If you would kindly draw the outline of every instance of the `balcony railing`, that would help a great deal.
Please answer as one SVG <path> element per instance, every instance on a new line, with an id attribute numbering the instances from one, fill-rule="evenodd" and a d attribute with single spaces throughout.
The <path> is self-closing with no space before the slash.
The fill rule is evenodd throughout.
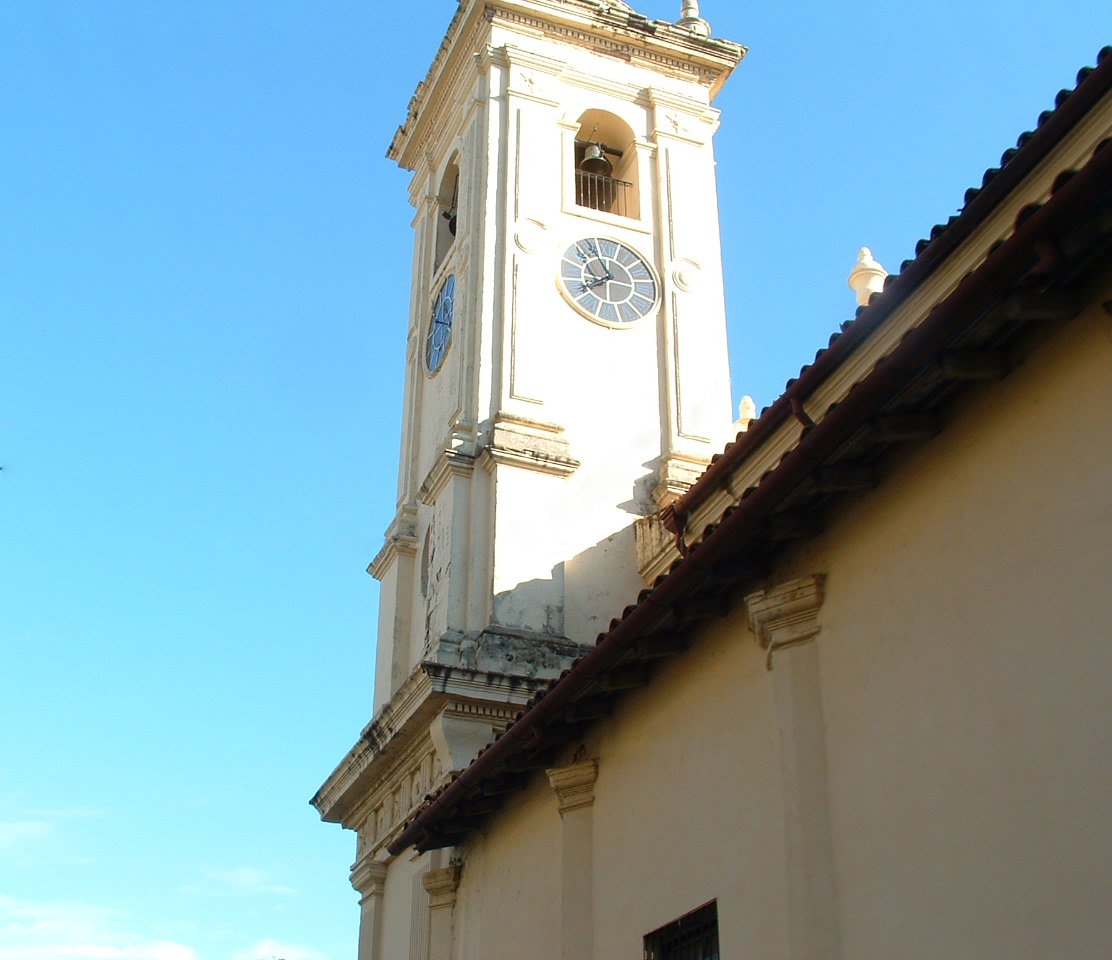
<path id="1" fill-rule="evenodd" d="M 632 201 L 632 184 L 603 175 L 591 173 L 581 170 L 576 170 L 576 202 L 579 206 L 606 212 L 625 217 L 635 216 L 631 209 Z"/>

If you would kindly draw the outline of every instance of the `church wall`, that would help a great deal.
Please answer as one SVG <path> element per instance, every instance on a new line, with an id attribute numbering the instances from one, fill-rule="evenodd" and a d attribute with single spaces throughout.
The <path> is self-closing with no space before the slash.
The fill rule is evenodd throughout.
<path id="1" fill-rule="evenodd" d="M 785 950 L 783 912 L 783 835 L 775 722 L 770 709 L 771 684 L 761 651 L 747 633 L 719 632 L 698 642 L 689 655 L 660 670 L 648 688 L 624 700 L 612 719 L 588 738 L 585 753 L 600 760 L 593 812 L 594 957 L 639 957 L 644 935 L 715 898 L 722 906 L 723 956 L 783 956 Z M 560 884 L 562 823 L 546 776 L 536 773 L 528 789 L 458 851 L 465 863 L 456 908 L 457 958 L 560 958 Z"/>
<path id="2" fill-rule="evenodd" d="M 457 851 L 464 861 L 457 897 L 454 921 L 455 957 L 459 960 L 522 960 L 560 960 L 560 913 L 555 907 L 560 901 L 560 818 L 544 773 L 535 776 L 533 783 L 465 847 Z"/>
<path id="3" fill-rule="evenodd" d="M 795 565 L 796 573 L 827 572 L 817 644 L 830 779 L 830 825 L 844 955 L 864 959 L 967 956 L 983 958 L 1106 957 L 1112 858 L 1112 753 L 1107 708 L 1112 699 L 1112 596 L 1106 587 L 1112 552 L 1112 459 L 1102 415 L 1112 407 L 1112 322 L 1096 307 L 1038 350 L 1003 382 L 986 387 L 956 412 L 945 431 L 891 471 L 878 490 L 849 511 Z"/>
<path id="4" fill-rule="evenodd" d="M 760 649 L 740 623 L 735 629 L 704 631 L 684 658 L 658 670 L 647 688 L 625 701 L 594 742 L 600 762 L 595 805 L 595 957 L 638 957 L 643 936 L 711 901 L 718 900 L 722 957 L 777 957 L 785 955 L 783 834 L 780 768 L 771 684 Z"/>

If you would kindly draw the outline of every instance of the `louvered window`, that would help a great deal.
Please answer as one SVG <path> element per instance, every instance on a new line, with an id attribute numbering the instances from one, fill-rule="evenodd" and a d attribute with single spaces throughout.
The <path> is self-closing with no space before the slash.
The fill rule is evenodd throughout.
<path id="1" fill-rule="evenodd" d="M 644 960 L 720 960 L 716 903 L 713 902 L 649 934 L 644 940 Z"/>

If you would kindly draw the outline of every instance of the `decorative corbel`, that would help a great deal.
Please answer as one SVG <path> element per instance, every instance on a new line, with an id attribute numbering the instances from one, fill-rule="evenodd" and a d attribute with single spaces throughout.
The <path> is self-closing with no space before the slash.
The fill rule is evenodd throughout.
<path id="1" fill-rule="evenodd" d="M 777 650 L 811 641 L 818 635 L 821 629 L 817 619 L 824 597 L 824 575 L 813 575 L 809 577 L 794 580 L 749 594 L 745 600 L 751 629 L 760 644 L 767 652 L 767 669 L 772 670 L 772 655 Z"/>

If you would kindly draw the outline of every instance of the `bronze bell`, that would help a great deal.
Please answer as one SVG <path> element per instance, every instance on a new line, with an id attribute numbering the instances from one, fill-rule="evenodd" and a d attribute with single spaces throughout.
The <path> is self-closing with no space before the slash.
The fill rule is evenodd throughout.
<path id="1" fill-rule="evenodd" d="M 448 222 L 448 229 L 451 236 L 456 236 L 458 219 L 457 212 L 454 208 L 450 210 L 444 211 L 442 215 Z"/>
<path id="2" fill-rule="evenodd" d="M 587 147 L 580 168 L 583 172 L 594 175 L 608 177 L 612 174 L 613 168 L 611 162 L 607 159 L 600 143 L 590 143 Z"/>

